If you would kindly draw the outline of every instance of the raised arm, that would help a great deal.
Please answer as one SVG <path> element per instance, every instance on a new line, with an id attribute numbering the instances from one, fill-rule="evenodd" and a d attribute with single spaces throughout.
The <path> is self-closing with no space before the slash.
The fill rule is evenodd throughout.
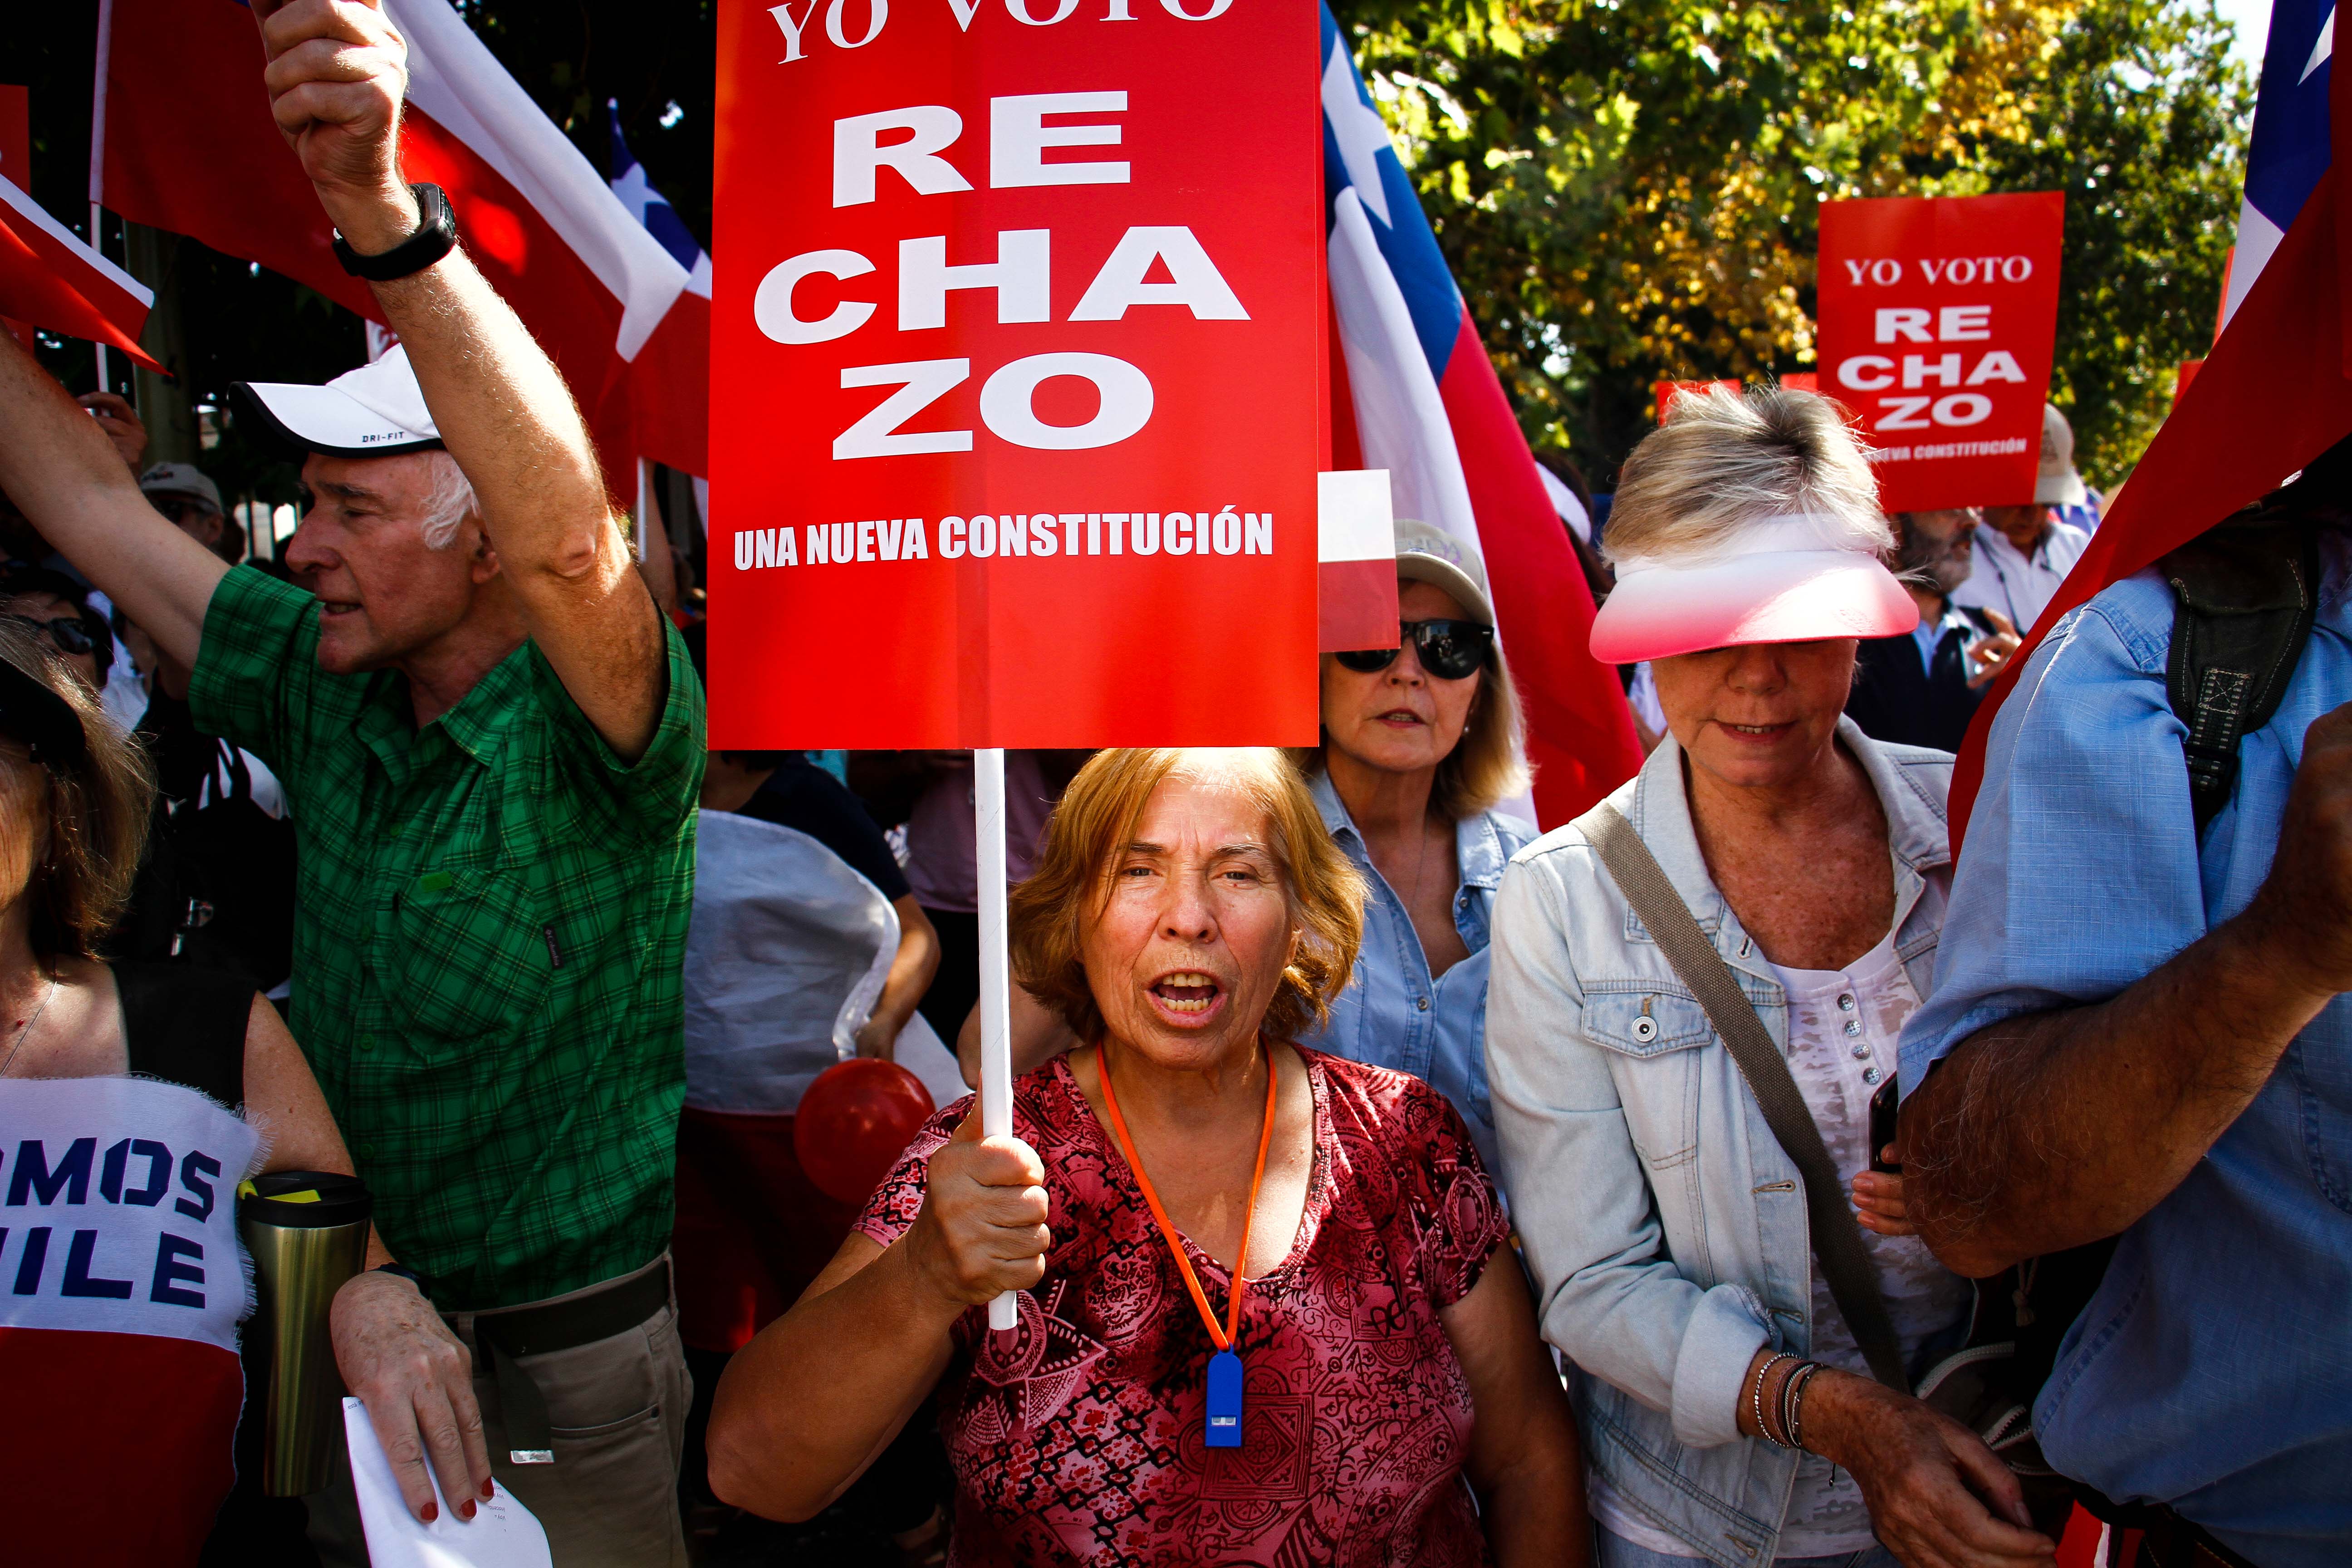
<path id="1" fill-rule="evenodd" d="M 616 753 L 634 762 L 652 741 L 667 689 L 660 617 L 613 510 L 583 421 L 556 367 L 459 248 L 424 270 L 373 287 L 389 322 L 401 337 L 442 437 L 478 494 L 485 530 L 519 603 L 527 630 L 573 700 Z M 374 0 L 254 0 L 268 64 L 266 76 L 274 115 L 340 234 L 363 257 L 389 252 L 415 232 L 421 217 L 400 169 L 397 130 L 406 80 L 404 43 Z"/>
<path id="2" fill-rule="evenodd" d="M 1905 1101 L 1900 1125 L 1907 1205 L 1921 1235 L 1946 1266 L 1972 1278 L 1989 1276 L 2017 1261 L 2119 1234 L 2172 1192 L 2263 1088 L 2290 1043 L 2339 992 L 2352 988 L 2352 703 L 2310 725 L 2269 876 L 2249 907 L 2105 1003 L 2028 1016 L 1989 1026 L 1963 1040 Z"/>
<path id="3" fill-rule="evenodd" d="M 47 541 L 74 563 L 169 655 L 184 665 L 192 664 L 211 594 L 227 569 L 219 559 L 156 511 L 142 495 L 108 435 L 8 333 L 0 331 L 0 486 Z"/>

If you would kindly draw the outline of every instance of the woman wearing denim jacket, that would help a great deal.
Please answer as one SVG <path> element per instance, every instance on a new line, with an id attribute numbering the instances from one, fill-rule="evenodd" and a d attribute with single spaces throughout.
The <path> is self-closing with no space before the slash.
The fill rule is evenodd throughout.
<path id="1" fill-rule="evenodd" d="M 1496 808 L 1528 790 L 1519 702 L 1495 633 L 1486 573 L 1477 551 L 1424 522 L 1400 519 L 1395 525 L 1401 632 L 1396 647 L 1322 655 L 1319 747 L 1295 754 L 1332 839 L 1366 879 L 1365 931 L 1351 982 L 1333 999 L 1327 1022 L 1300 1043 L 1349 1058 L 1408 1073 L 1437 1088 L 1465 1119 L 1481 1158 L 1491 1170 L 1497 1152 L 1483 1052 L 1492 905 L 1507 860 L 1534 837 L 1533 824 Z"/>
<path id="2" fill-rule="evenodd" d="M 1548 834 L 1514 858 L 1496 902 L 1486 1047 L 1501 1163 L 1547 1338 L 1571 1360 L 1602 1568 L 1759 1568 L 1762 1563 L 1958 1568 L 2050 1562 L 2053 1543 L 2032 1531 L 2015 1481 L 1971 1432 L 1874 1379 L 1814 1263 L 1801 1184 L 1727 1050 L 1577 826 Z M 1606 543 L 1620 577 L 1591 637 L 1597 658 L 1652 661 L 1670 731 L 1635 780 L 1611 797 L 1657 860 L 1780 1047 L 1833 1160 L 1851 1176 L 1868 1251 L 1912 1377 L 1962 1338 L 1971 1300 L 1969 1284 L 1941 1269 L 1905 1223 L 1899 1176 L 1868 1173 L 1868 1100 L 1894 1068 L 1899 1027 L 1928 987 L 1949 877 L 1944 803 L 1952 759 L 1943 752 L 1875 744 L 1843 716 L 1859 639 L 1911 630 L 1916 608 L 1880 562 L 1893 544 L 1866 463 L 1831 405 L 1807 393 L 1687 395 L 1626 463 Z"/>

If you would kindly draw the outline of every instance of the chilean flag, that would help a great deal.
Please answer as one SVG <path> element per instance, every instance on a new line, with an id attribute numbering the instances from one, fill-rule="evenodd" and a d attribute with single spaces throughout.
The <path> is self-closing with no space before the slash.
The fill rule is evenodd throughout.
<path id="1" fill-rule="evenodd" d="M 2263 65 L 2236 244 L 2222 310 L 2222 326 L 2227 325 L 2331 163 L 2329 121 L 2334 0 L 2275 0 Z"/>
<path id="2" fill-rule="evenodd" d="M 709 299 L 711 275 L 711 259 L 664 195 L 653 186 L 625 142 L 615 100 L 608 99 L 607 108 L 610 140 L 610 187 L 625 207 L 688 273 L 688 287 Z"/>
<path id="3" fill-rule="evenodd" d="M 446 0 L 385 0 L 383 8 L 408 43 L 410 79 L 402 140 L 407 177 L 447 191 L 467 253 L 562 370 L 613 473 L 640 454 L 696 473 L 707 469 L 709 275 L 696 276 L 626 209 L 595 170 L 504 69 Z M 367 284 L 344 274 L 331 251 L 331 226 L 269 113 L 253 14 L 238 0 L 102 0 L 91 198 L 126 216 L 270 268 L 379 322 L 383 316 Z M 187 114 L 188 84 L 205 84 L 205 112 Z"/>
<path id="4" fill-rule="evenodd" d="M 140 348 L 137 340 L 152 303 L 152 293 L 61 225 L 16 184 L 0 176 L 0 316 L 37 327 L 106 344 L 160 372 L 163 369 Z"/>
<path id="5" fill-rule="evenodd" d="M 1587 646 L 1594 606 L 1565 531 L 1411 184 L 1328 5 L 1322 11 L 1321 39 L 1329 289 L 1339 353 L 1333 367 L 1333 468 L 1388 469 L 1396 517 L 1422 520 L 1479 549 L 1528 723 L 1538 818 L 1548 828 L 1577 816 L 1637 771 L 1643 757 L 1616 671 L 1592 658 Z"/>
<path id="6" fill-rule="evenodd" d="M 2331 81 L 2333 5 L 2325 0 L 2276 0 L 2258 102 L 2231 289 L 2234 308 L 2208 360 L 2186 385 L 2080 560 L 1978 710 L 1956 767 L 1950 795 L 1951 843 L 1958 852 L 1983 771 L 1985 746 L 1994 715 L 2038 644 L 2065 614 L 2274 489 L 2352 433 L 2352 207 L 2342 188 L 2352 157 L 2352 93 Z"/>

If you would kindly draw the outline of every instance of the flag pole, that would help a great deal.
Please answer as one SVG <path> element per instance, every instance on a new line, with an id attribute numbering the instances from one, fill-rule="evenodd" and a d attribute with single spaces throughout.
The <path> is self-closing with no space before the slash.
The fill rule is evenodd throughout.
<path id="1" fill-rule="evenodd" d="M 635 545 L 638 560 L 645 560 L 646 551 L 648 503 L 652 487 L 652 461 L 641 457 L 636 460 L 637 489 L 635 521 Z"/>
<path id="2" fill-rule="evenodd" d="M 92 250 L 103 256 L 100 229 L 108 78 L 110 73 L 112 0 L 100 0 L 97 17 L 90 155 L 88 184 L 89 242 Z M 98 391 L 110 391 L 108 353 L 103 342 L 93 342 Z"/>
<path id="3" fill-rule="evenodd" d="M 1007 885 L 1003 751 L 984 748 L 974 752 L 976 863 L 980 961 L 981 1058 L 979 1094 L 983 1135 L 992 1138 L 1013 1136 L 1010 1059 L 1010 986 L 1006 921 Z M 1018 1325 L 1018 1292 L 1007 1290 L 989 1303 L 990 1329 L 1011 1330 Z"/>

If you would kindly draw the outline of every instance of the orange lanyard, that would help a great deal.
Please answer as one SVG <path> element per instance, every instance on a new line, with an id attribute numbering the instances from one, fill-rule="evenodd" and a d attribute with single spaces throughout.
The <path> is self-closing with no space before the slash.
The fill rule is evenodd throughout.
<path id="1" fill-rule="evenodd" d="M 1255 1172 L 1252 1180 L 1240 1250 L 1233 1271 L 1227 1324 L 1221 1329 L 1202 1288 L 1183 1250 L 1182 1244 L 1143 1168 L 1121 1113 L 1112 1084 L 1107 1052 L 1097 1047 L 1097 1061 L 1107 1108 L 1122 1152 L 1177 1264 L 1212 1339 L 1220 1352 L 1229 1351 L 1237 1336 L 1247 1281 L 1244 1274 L 1257 1197 L 1263 1178 L 1276 1107 L 1277 1081 L 1275 1060 L 1267 1048 L 1268 1090 Z"/>

